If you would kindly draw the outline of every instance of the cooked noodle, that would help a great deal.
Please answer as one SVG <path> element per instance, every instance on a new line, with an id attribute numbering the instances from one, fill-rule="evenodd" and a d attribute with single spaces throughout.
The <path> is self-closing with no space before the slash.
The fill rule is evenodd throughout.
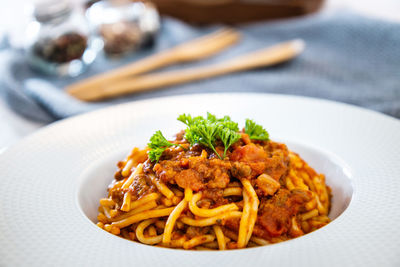
<path id="1" fill-rule="evenodd" d="M 295 153 L 288 150 L 285 145 L 269 141 L 250 141 L 247 135 L 242 132 L 242 138 L 229 148 L 225 159 L 219 159 L 211 149 L 200 146 L 190 146 L 180 133 L 174 143 L 182 145 L 167 148 L 158 163 L 150 161 L 146 153 L 148 149 L 142 150 L 135 148 L 125 160 L 118 163 L 118 170 L 115 176 L 115 181 L 109 186 L 108 197 L 101 199 L 97 225 L 110 233 L 145 244 L 165 247 L 202 250 L 217 249 L 222 250 L 266 245 L 294 238 L 315 230 L 329 223 L 328 213 L 330 208 L 330 189 L 326 186 L 324 175 L 317 173 Z M 216 150 L 221 151 L 217 146 Z"/>

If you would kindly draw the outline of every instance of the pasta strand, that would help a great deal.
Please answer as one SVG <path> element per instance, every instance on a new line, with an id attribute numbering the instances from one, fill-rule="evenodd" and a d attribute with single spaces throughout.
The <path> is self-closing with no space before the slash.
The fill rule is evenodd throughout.
<path id="1" fill-rule="evenodd" d="M 147 237 L 144 236 L 144 230 L 150 225 L 156 222 L 157 219 L 150 219 L 142 221 L 137 227 L 136 230 L 136 236 L 139 241 L 145 244 L 152 245 L 157 244 L 161 242 L 163 238 L 163 234 L 155 236 Z"/>
<path id="2" fill-rule="evenodd" d="M 214 235 L 203 235 L 201 236 L 197 236 L 183 243 L 183 248 L 185 249 L 189 249 L 202 244 L 207 243 L 214 241 L 215 237 Z"/>
<path id="3" fill-rule="evenodd" d="M 163 183 L 157 179 L 156 178 L 154 174 L 151 174 L 149 175 L 152 181 L 152 182 L 163 195 L 169 199 L 171 199 L 175 196 L 173 192 Z"/>
<path id="4" fill-rule="evenodd" d="M 174 209 L 171 213 L 168 218 L 165 226 L 164 235 L 162 241 L 164 243 L 169 244 L 171 240 L 172 236 L 171 235 L 176 221 L 179 217 L 183 211 L 187 206 L 187 202 L 188 203 L 184 198 Z"/>
<path id="5" fill-rule="evenodd" d="M 225 212 L 238 210 L 239 208 L 233 203 L 217 207 L 213 209 L 203 209 L 198 207 L 196 203 L 200 200 L 202 196 L 202 195 L 201 191 L 193 196 L 189 203 L 189 208 L 191 212 L 195 215 L 202 217 L 212 217 L 222 213 Z"/>
<path id="6" fill-rule="evenodd" d="M 190 218 L 185 216 L 180 218 L 181 219 L 179 220 L 188 225 L 202 227 L 206 226 L 210 226 L 218 223 L 218 221 L 225 220 L 231 218 L 239 218 L 242 216 L 242 212 L 238 211 L 230 211 L 225 213 L 216 216 L 202 219 L 196 219 Z"/>
<path id="7" fill-rule="evenodd" d="M 125 219 L 119 221 L 113 222 L 112 221 L 112 225 L 122 228 L 130 225 L 137 222 L 147 219 L 161 217 L 168 216 L 172 212 L 175 207 L 171 207 L 171 208 L 160 209 L 156 210 L 150 210 L 139 213 Z"/>
<path id="8" fill-rule="evenodd" d="M 138 165 L 135 170 L 128 178 L 122 186 L 121 188 L 126 189 L 133 183 L 135 177 L 143 172 L 143 164 L 138 164 Z"/>
<path id="9" fill-rule="evenodd" d="M 250 207 L 249 198 L 248 194 L 246 190 L 243 190 L 243 195 L 244 203 L 243 210 L 243 214 L 240 221 L 238 239 L 237 244 L 238 248 L 242 248 L 245 247 L 248 229 L 250 212 Z"/>
<path id="10" fill-rule="evenodd" d="M 217 239 L 219 250 L 224 250 L 226 249 L 226 245 L 224 233 L 222 231 L 221 227 L 217 225 L 214 225 L 213 228 L 215 235 Z"/>

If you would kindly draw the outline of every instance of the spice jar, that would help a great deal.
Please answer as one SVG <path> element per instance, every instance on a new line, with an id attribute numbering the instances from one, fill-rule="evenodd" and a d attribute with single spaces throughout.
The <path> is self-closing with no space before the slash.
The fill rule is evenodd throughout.
<path id="1" fill-rule="evenodd" d="M 68 0 L 43 0 L 35 4 L 34 19 L 30 24 L 28 28 L 26 49 L 28 62 L 32 67 L 48 74 L 53 74 L 61 76 L 75 76 L 83 72 L 90 63 L 92 63 L 96 56 L 96 51 L 93 47 L 90 35 L 90 28 L 83 14 L 73 8 Z"/>
<path id="2" fill-rule="evenodd" d="M 104 51 L 110 55 L 122 55 L 135 50 L 144 46 L 152 45 L 156 34 L 159 28 L 159 15 L 154 5 L 149 2 L 143 1 L 119 0 L 111 0 L 107 1 L 101 1 L 93 4 L 87 11 L 87 16 L 96 33 L 98 38 L 104 42 Z"/>

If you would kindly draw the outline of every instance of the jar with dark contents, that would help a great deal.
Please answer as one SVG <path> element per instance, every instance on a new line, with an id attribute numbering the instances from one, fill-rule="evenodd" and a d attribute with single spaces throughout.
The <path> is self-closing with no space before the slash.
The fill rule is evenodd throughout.
<path id="1" fill-rule="evenodd" d="M 36 69 L 43 72 L 60 76 L 75 76 L 83 72 L 88 65 L 92 63 L 96 56 L 97 50 L 93 45 L 90 35 L 90 28 L 82 12 L 73 8 L 68 0 L 43 0 L 35 4 L 35 19 L 30 25 L 28 29 L 28 43 L 26 48 L 28 61 L 31 66 Z"/>
<path id="2" fill-rule="evenodd" d="M 87 12 L 87 16 L 96 34 L 97 38 L 103 42 L 104 46 L 104 51 L 109 55 L 117 56 L 132 52 L 143 47 L 152 45 L 159 28 L 159 15 L 154 5 L 149 2 L 145 1 L 119 0 L 110 0 L 108 1 L 99 1 L 90 6 Z"/>

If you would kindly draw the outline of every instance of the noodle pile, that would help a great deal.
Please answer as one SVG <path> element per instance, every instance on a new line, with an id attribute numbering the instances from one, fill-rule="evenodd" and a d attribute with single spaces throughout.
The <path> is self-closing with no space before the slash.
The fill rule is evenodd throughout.
<path id="1" fill-rule="evenodd" d="M 189 146 L 182 137 L 174 141 L 183 146 L 168 148 L 158 163 L 148 161 L 147 149 L 141 150 L 135 147 L 125 160 L 118 163 L 118 170 L 113 181 L 108 188 L 108 197 L 100 200 L 100 204 L 97 225 L 108 232 L 126 239 L 149 245 L 174 248 L 204 250 L 245 248 L 276 243 L 303 235 L 315 230 L 329 223 L 328 213 L 330 208 L 330 189 L 325 184 L 324 174 L 318 174 L 294 152 L 288 151 L 285 145 L 272 142 L 251 142 L 244 134 L 242 139 L 231 148 L 224 160 L 217 159 L 210 150 L 201 146 L 185 151 Z M 264 163 L 257 159 L 248 160 L 249 155 L 244 153 L 244 147 L 264 150 L 267 156 Z M 259 165 L 264 166 L 263 173 L 254 175 Z M 205 180 L 206 175 L 220 178 L 213 180 Z M 237 151 L 241 152 L 239 160 L 235 159 Z M 202 180 L 192 173 L 201 173 Z M 184 179 L 179 178 L 185 173 Z"/>

